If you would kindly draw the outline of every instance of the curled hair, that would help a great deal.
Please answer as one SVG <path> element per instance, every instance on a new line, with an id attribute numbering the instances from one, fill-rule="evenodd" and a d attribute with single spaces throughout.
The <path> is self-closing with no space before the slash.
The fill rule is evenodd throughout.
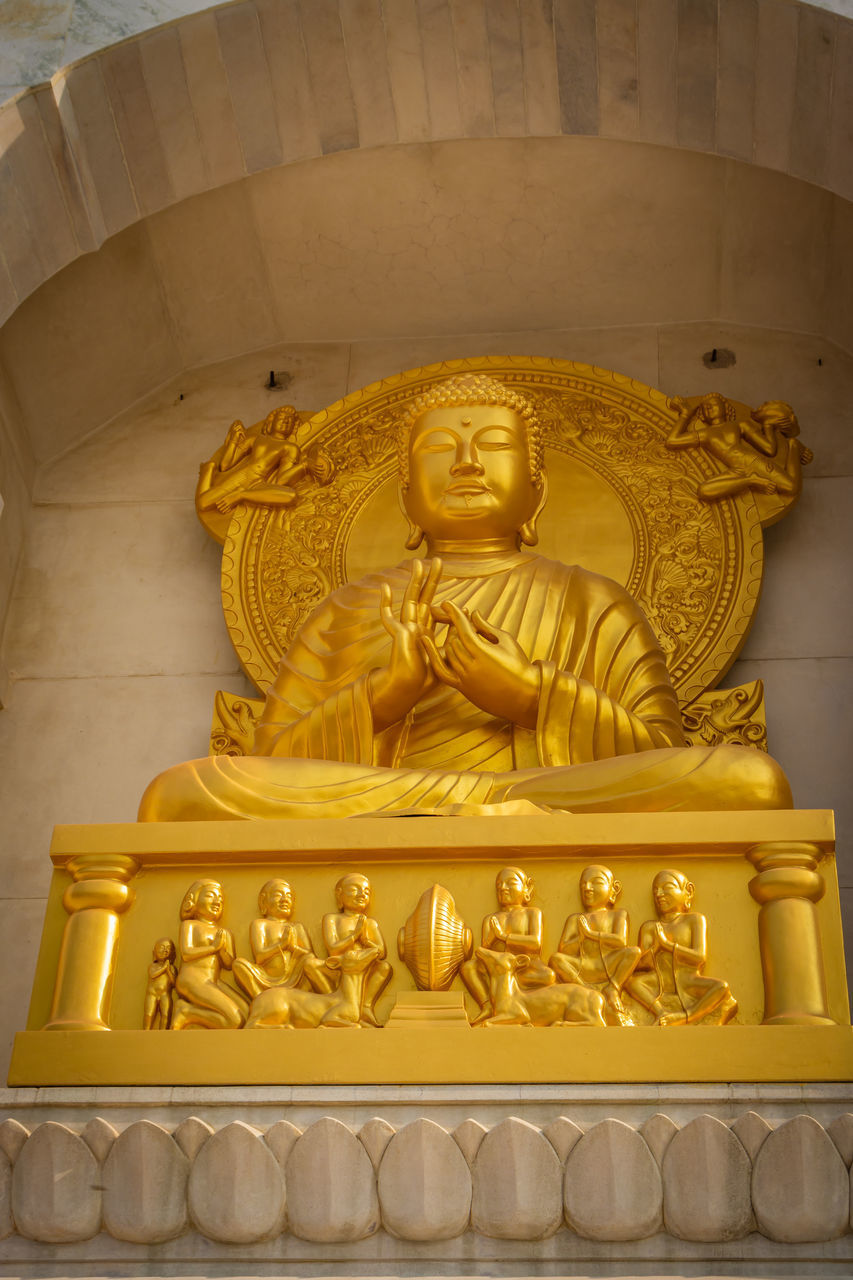
<path id="1" fill-rule="evenodd" d="M 209 885 L 215 885 L 221 894 L 221 884 L 213 879 L 203 879 L 193 882 L 186 892 L 182 901 L 180 909 L 180 920 L 187 920 L 193 918 L 199 896 L 203 888 Z"/>
<path id="2" fill-rule="evenodd" d="M 486 374 L 470 373 L 451 377 L 428 387 L 410 402 L 400 418 L 397 438 L 400 481 L 403 491 L 409 485 L 409 442 L 414 424 L 425 413 L 434 408 L 454 408 L 469 405 L 501 406 L 514 411 L 522 421 L 527 439 L 530 476 L 533 483 L 537 487 L 541 484 L 544 461 L 541 425 L 533 403 L 518 392 Z"/>

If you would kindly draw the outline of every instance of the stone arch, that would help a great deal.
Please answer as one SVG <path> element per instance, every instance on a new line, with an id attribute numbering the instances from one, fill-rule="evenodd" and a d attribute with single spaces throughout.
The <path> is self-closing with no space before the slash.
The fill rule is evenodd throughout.
<path id="1" fill-rule="evenodd" d="M 516 5 L 374 0 L 248 0 L 195 14 L 112 46 L 57 72 L 52 81 L 17 97 L 0 110 L 0 150 L 4 158 L 5 195 L 0 216 L 0 321 L 55 272 L 147 215 L 251 175 L 342 151 L 456 139 L 583 136 L 642 142 L 731 157 L 793 175 L 849 198 L 853 195 L 853 142 L 849 129 L 853 56 L 853 23 L 837 15 L 787 0 L 759 0 L 758 5 L 588 1 L 571 6 L 535 0 Z"/>

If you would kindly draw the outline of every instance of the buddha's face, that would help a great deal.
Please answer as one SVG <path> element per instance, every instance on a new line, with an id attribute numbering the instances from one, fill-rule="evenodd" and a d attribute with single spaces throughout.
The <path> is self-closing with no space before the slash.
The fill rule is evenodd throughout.
<path id="1" fill-rule="evenodd" d="M 370 903 L 370 885 L 366 877 L 355 874 L 342 878 L 337 887 L 337 897 L 339 905 L 342 910 L 362 913 L 368 910 Z"/>
<path id="2" fill-rule="evenodd" d="M 599 908 L 611 904 L 614 896 L 614 884 L 613 877 L 608 868 L 598 865 L 591 865 L 582 872 L 580 883 L 580 895 L 583 906 L 588 909 Z"/>
<path id="3" fill-rule="evenodd" d="M 527 438 L 524 424 L 514 410 L 501 406 L 467 405 L 427 410 L 414 424 L 409 441 L 409 485 L 403 497 L 408 517 L 432 539 L 487 539 L 512 537 L 535 512 L 542 494 L 531 481 Z"/>
<path id="4" fill-rule="evenodd" d="M 671 871 L 662 871 L 656 876 L 653 882 L 653 897 L 656 909 L 660 916 L 680 914 L 689 910 L 693 892 L 693 886 L 683 877 Z"/>
<path id="5" fill-rule="evenodd" d="M 286 920 L 290 918 L 293 907 L 293 900 L 291 887 L 286 881 L 278 879 L 269 882 L 264 888 L 262 895 L 261 912 L 269 918 Z"/>

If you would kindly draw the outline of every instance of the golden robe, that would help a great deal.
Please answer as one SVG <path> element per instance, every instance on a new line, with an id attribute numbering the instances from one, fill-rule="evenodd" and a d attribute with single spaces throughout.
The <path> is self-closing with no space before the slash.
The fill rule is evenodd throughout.
<path id="1" fill-rule="evenodd" d="M 782 771 L 764 754 L 744 747 L 686 748 L 679 708 L 659 646 L 642 611 L 625 590 L 605 577 L 520 551 L 484 572 L 442 574 L 435 604 L 450 601 L 514 636 L 541 674 L 540 697 L 536 729 L 525 729 L 481 710 L 453 688 L 437 683 L 404 720 L 379 733 L 374 729 L 368 681 L 370 670 L 387 665 L 392 641 L 379 619 L 380 589 L 385 581 L 392 587 L 392 610 L 398 615 L 410 574 L 410 561 L 336 590 L 309 616 L 283 660 L 259 721 L 252 757 L 210 757 L 174 767 L 153 781 L 142 799 L 139 820 L 260 817 L 336 817 L 370 813 L 431 812 L 460 804 L 480 805 L 520 799 L 571 811 L 789 807 L 792 801 Z"/>

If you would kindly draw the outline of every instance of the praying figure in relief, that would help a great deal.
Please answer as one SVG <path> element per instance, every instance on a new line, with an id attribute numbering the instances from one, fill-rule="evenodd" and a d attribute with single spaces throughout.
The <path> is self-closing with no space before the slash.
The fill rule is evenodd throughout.
<path id="1" fill-rule="evenodd" d="M 482 928 L 482 949 L 493 952 L 509 952 L 525 958 L 524 966 L 519 968 L 516 976 L 520 988 L 547 987 L 555 981 L 554 972 L 544 964 L 541 955 L 543 940 L 543 921 L 541 909 L 529 905 L 534 891 L 533 879 L 519 868 L 510 866 L 502 869 L 496 877 L 496 891 L 498 910 L 484 918 Z M 493 1016 L 490 974 L 484 959 L 476 954 L 460 966 L 460 976 L 480 1008 L 472 1026 Z"/>
<path id="2" fill-rule="evenodd" d="M 580 896 L 584 911 L 569 916 L 565 923 L 557 952 L 550 957 L 549 964 L 560 982 L 576 983 L 600 989 L 604 995 L 606 1016 L 611 1024 L 630 1026 L 635 1024 L 622 1002 L 622 992 L 626 982 L 636 966 L 641 954 L 638 947 L 628 945 L 629 920 L 627 911 L 615 907 L 622 887 L 608 867 L 592 863 L 580 875 Z"/>
<path id="3" fill-rule="evenodd" d="M 336 962 L 335 967 L 341 967 L 344 956 L 350 969 L 358 960 L 360 992 L 360 1021 L 363 1026 L 380 1027 L 375 1008 L 376 1002 L 390 980 L 393 970 L 386 958 L 387 948 L 378 922 L 368 915 L 371 901 L 371 887 L 366 875 L 351 873 L 339 878 L 335 888 L 338 911 L 324 915 L 322 925 L 323 939 L 330 959 Z M 361 968 L 361 961 L 366 961 L 366 966 Z"/>
<path id="4" fill-rule="evenodd" d="M 291 920 L 293 908 L 293 894 L 290 884 L 284 879 L 276 878 L 267 882 L 260 891 L 258 901 L 261 916 L 253 921 L 250 927 L 250 940 L 255 963 L 239 957 L 234 960 L 232 972 L 235 980 L 251 1000 L 263 990 L 275 986 L 308 986 L 316 992 L 329 992 L 332 988 L 332 980 L 323 962 L 315 954 L 305 926 Z"/>
<path id="5" fill-rule="evenodd" d="M 654 1015 L 657 1025 L 666 1027 L 696 1023 L 713 1014 L 713 1022 L 722 1026 L 736 1015 L 738 1006 L 726 981 L 703 975 L 707 952 L 707 923 L 705 915 L 692 910 L 695 888 L 685 875 L 677 870 L 664 869 L 655 876 L 652 889 L 657 918 L 642 924 L 639 939 L 641 953 L 634 972 L 626 980 L 625 991 Z"/>
<path id="6" fill-rule="evenodd" d="M 235 957 L 234 937 L 230 930 L 219 926 L 225 904 L 221 884 L 211 879 L 202 879 L 194 882 L 186 892 L 180 908 L 181 926 L 179 947 L 181 963 L 176 982 L 176 998 L 172 1019 L 172 1031 L 194 1026 L 216 1029 L 236 1029 L 243 1026 L 249 1006 L 244 997 L 221 980 L 222 969 L 231 971 Z"/>
<path id="7" fill-rule="evenodd" d="M 175 945 L 171 938 L 163 937 L 156 942 L 153 949 L 152 962 L 148 967 L 148 979 L 144 1001 L 143 1030 L 169 1029 L 172 1014 L 173 992 L 177 976 L 177 971 L 174 963 L 176 956 Z"/>

